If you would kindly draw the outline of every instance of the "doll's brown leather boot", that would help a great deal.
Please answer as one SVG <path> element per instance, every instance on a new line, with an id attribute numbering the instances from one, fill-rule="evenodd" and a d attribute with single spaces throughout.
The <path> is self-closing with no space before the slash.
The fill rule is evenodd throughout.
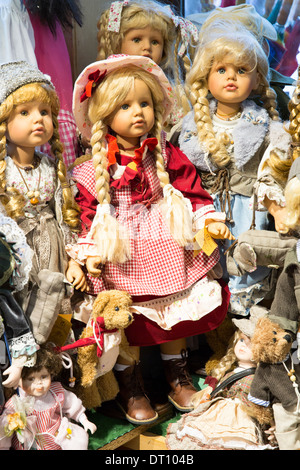
<path id="1" fill-rule="evenodd" d="M 158 414 L 152 408 L 149 400 L 144 391 L 143 380 L 139 364 L 135 363 L 134 364 L 121 371 L 114 371 L 117 380 L 119 384 L 120 391 L 116 399 L 118 404 L 124 413 L 128 421 L 134 424 L 146 424 L 154 422 L 158 418 Z"/>
<path id="2" fill-rule="evenodd" d="M 186 352 L 186 350 L 181 350 L 181 358 L 173 358 L 169 360 L 163 360 L 163 363 L 166 379 L 170 387 L 170 391 L 168 395 L 168 399 L 175 407 L 177 409 L 182 412 L 187 412 L 191 411 L 195 408 L 191 403 L 191 398 L 197 391 L 193 384 L 192 378 L 188 371 Z"/>

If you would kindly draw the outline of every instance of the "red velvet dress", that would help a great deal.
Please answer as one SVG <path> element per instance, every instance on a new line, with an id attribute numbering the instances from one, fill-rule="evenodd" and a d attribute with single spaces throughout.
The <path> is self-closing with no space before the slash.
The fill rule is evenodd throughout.
<path id="1" fill-rule="evenodd" d="M 114 207 L 116 217 L 125 224 L 131 235 L 131 259 L 123 264 L 114 264 L 107 262 L 103 267 L 101 277 L 95 278 L 86 274 L 90 289 L 90 294 L 96 295 L 103 290 L 115 289 L 124 290 L 130 293 L 135 304 L 154 299 L 159 300 L 190 288 L 203 278 L 219 262 L 219 253 L 217 248 L 210 257 L 201 252 L 195 257 L 192 249 L 183 249 L 172 238 L 159 211 L 152 214 L 150 208 L 164 197 L 156 172 L 156 165 L 151 151 L 157 143 L 156 139 L 148 138 L 136 154 L 137 170 L 128 165 L 133 159 L 118 152 L 115 139 L 110 136 L 108 157 L 110 166 L 116 164 L 123 169 L 120 177 L 111 177 L 110 187 L 111 203 Z M 226 286 L 222 286 L 222 300 L 219 306 L 199 320 L 178 322 L 170 329 L 164 329 L 156 322 L 142 315 L 135 315 L 135 321 L 125 330 L 130 345 L 143 346 L 157 344 L 203 333 L 216 328 L 223 320 L 227 311 L 229 300 L 229 292 Z M 169 143 L 166 143 L 164 156 L 166 169 L 173 187 L 178 190 L 190 201 L 194 216 L 201 218 L 215 213 L 211 197 L 202 187 L 200 179 L 194 167 L 183 153 Z M 84 234 L 88 233 L 96 213 L 97 205 L 95 182 L 95 172 L 92 159 L 74 168 L 73 176 L 78 188 L 76 199 L 81 209 L 82 238 L 84 246 Z M 146 144 L 149 148 L 145 152 Z"/>

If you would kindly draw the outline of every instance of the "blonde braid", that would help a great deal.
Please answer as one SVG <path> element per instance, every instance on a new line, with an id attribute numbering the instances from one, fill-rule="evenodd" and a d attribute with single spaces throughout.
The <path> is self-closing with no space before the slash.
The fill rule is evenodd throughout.
<path id="1" fill-rule="evenodd" d="M 272 120 L 279 120 L 279 114 L 277 110 L 277 103 L 276 94 L 274 90 L 270 87 L 268 80 L 264 77 L 262 77 L 261 88 L 261 98 L 263 102 L 264 106 Z"/>
<path id="2" fill-rule="evenodd" d="M 233 369 L 233 366 L 237 365 L 237 358 L 234 351 L 235 346 L 240 338 L 241 336 L 241 331 L 239 330 L 235 332 L 230 340 L 228 348 L 226 354 L 222 357 L 217 366 L 212 372 L 211 375 L 216 378 L 219 381 L 224 377 L 226 373 Z"/>
<path id="3" fill-rule="evenodd" d="M 63 146 L 60 139 L 58 128 L 59 127 L 58 120 L 56 115 L 52 115 L 53 125 L 54 126 L 53 135 L 50 141 L 51 146 L 51 150 L 53 154 L 56 158 L 56 167 L 57 175 L 60 181 L 62 189 L 63 195 L 63 200 L 62 213 L 64 222 L 74 231 L 78 231 L 80 227 L 80 223 L 79 216 L 80 210 L 74 199 L 73 194 L 68 181 L 66 167 L 64 163 L 63 156 Z"/>
<path id="4" fill-rule="evenodd" d="M 170 183 L 169 175 L 165 168 L 164 158 L 163 157 L 161 143 L 162 123 L 161 125 L 162 117 L 162 110 L 156 110 L 156 124 L 153 132 L 158 141 L 158 144 L 154 151 L 156 161 L 157 175 L 163 190 L 168 187 L 170 190 L 170 203 L 168 203 L 168 198 L 167 194 L 159 204 L 161 210 L 165 221 L 174 240 L 181 246 L 185 246 L 191 242 L 193 238 L 192 227 L 192 220 L 184 199 L 181 194 L 176 193 Z"/>
<path id="5" fill-rule="evenodd" d="M 105 136 L 107 132 L 107 127 L 102 121 L 98 121 L 93 125 L 91 142 L 92 148 L 93 164 L 95 169 L 96 191 L 99 204 L 105 203 L 109 204 L 111 200 L 109 190 L 110 175 L 109 174 L 108 169 L 107 152 L 103 144 Z"/>
<path id="6" fill-rule="evenodd" d="M 111 35 L 108 30 L 108 20 L 110 11 L 109 9 L 103 12 L 97 24 L 98 32 L 97 31 L 98 49 L 97 56 L 96 60 L 105 60 L 109 56 L 117 52 L 113 50 L 111 43 Z"/>
<path id="7" fill-rule="evenodd" d="M 7 124 L 6 120 L 13 108 L 13 100 L 10 95 L 0 106 L 0 178 L 0 193 L 1 201 L 8 216 L 14 219 L 17 219 L 24 216 L 24 212 L 25 200 L 24 196 L 14 187 L 6 188 L 6 161 L 5 159 L 7 155 L 6 146 L 6 136 Z"/>
<path id="8" fill-rule="evenodd" d="M 300 66 L 298 69 L 298 79 L 297 84 L 292 97 L 288 105 L 288 107 L 290 114 L 289 121 L 290 123 L 289 128 L 289 132 L 292 137 L 292 140 L 295 145 L 291 147 L 291 163 L 300 156 L 300 118 L 299 120 L 300 112 Z"/>
<path id="9" fill-rule="evenodd" d="M 265 161 L 263 168 L 269 167 L 274 178 L 285 185 L 287 180 L 291 164 L 291 159 L 282 159 L 277 153 L 274 148 L 270 153 L 270 157 Z M 261 93 L 261 97 L 265 108 L 273 121 L 280 121 L 278 110 L 276 109 L 277 105 L 276 93 L 269 85 L 268 81 L 264 78 L 262 81 Z"/>
<path id="10" fill-rule="evenodd" d="M 206 150 L 210 153 L 212 161 L 214 162 L 217 167 L 224 167 L 230 162 L 230 157 L 225 146 L 228 142 L 228 139 L 225 135 L 217 140 L 213 127 L 212 121 L 210 115 L 210 111 L 209 102 L 207 98 L 208 91 L 205 79 L 195 81 L 191 84 L 190 93 L 190 100 L 194 110 L 194 118 L 197 129 L 198 138 L 200 145 L 206 144 L 205 145 Z"/>
<path id="11" fill-rule="evenodd" d="M 128 236 L 120 225 L 115 216 L 110 213 L 110 204 L 111 200 L 109 188 L 110 178 L 108 170 L 107 151 L 104 145 L 107 132 L 107 126 L 100 120 L 93 125 L 91 143 L 92 147 L 93 163 L 95 170 L 96 191 L 100 209 L 103 209 L 102 220 L 93 228 L 93 235 L 98 248 L 102 263 L 109 261 L 113 263 L 125 263 L 130 257 L 130 249 Z"/>

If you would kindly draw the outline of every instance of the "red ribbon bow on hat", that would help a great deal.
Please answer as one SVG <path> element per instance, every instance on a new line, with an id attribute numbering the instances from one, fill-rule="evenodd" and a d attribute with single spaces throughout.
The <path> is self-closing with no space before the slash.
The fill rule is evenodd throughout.
<path id="1" fill-rule="evenodd" d="M 96 87 L 102 82 L 106 75 L 107 71 L 106 69 L 103 73 L 102 72 L 101 74 L 99 69 L 95 71 L 88 75 L 88 81 L 87 85 L 86 85 L 83 93 L 80 98 L 80 102 L 82 102 L 87 99 L 91 97 Z"/>

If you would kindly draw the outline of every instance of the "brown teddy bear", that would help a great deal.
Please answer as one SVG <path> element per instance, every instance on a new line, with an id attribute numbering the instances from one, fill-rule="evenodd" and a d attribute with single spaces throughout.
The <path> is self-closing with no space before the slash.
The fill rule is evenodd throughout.
<path id="1" fill-rule="evenodd" d="M 275 434 L 278 444 L 280 450 L 283 450 L 300 448 L 300 413 L 298 413 L 298 407 L 300 410 L 300 396 L 298 388 L 300 377 L 300 363 L 294 364 L 291 348 L 293 343 L 294 335 L 281 327 L 267 316 L 258 320 L 251 342 L 251 348 L 253 356 L 253 360 L 258 363 L 248 398 L 251 403 L 248 413 L 262 424 L 275 425 Z"/>
<path id="2" fill-rule="evenodd" d="M 117 396 L 119 389 L 116 379 L 112 370 L 119 355 L 133 362 L 137 359 L 129 354 L 127 339 L 123 330 L 133 322 L 133 316 L 129 309 L 132 304 L 131 296 L 126 291 L 112 290 L 100 292 L 94 302 L 91 316 L 78 341 L 72 345 L 78 348 L 78 353 L 77 362 L 79 366 L 81 374 L 81 381 L 78 393 L 85 407 L 89 409 L 101 406 L 101 402 L 112 400 Z"/>

